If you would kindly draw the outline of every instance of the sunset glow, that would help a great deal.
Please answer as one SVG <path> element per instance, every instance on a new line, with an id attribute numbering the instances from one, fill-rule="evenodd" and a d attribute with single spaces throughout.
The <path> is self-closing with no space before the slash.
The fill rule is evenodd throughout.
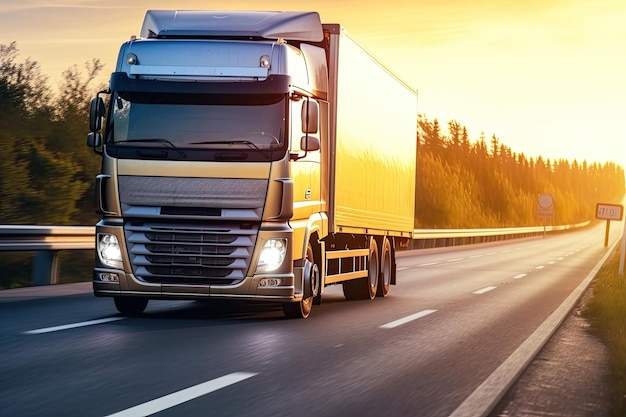
<path id="1" fill-rule="evenodd" d="M 622 0 L 591 0 L 506 1 L 468 0 L 424 1 L 394 0 L 386 2 L 365 0 L 353 1 L 301 0 L 295 8 L 292 1 L 184 1 L 56 0 L 0 0 L 0 44 L 16 41 L 22 59 L 29 58 L 38 62 L 54 87 L 64 70 L 75 64 L 82 68 L 84 63 L 95 56 L 107 65 L 101 75 L 103 84 L 112 70 L 120 44 L 138 33 L 146 9 L 213 9 L 314 10 L 320 12 L 323 22 L 343 24 L 354 38 L 419 91 L 419 111 L 431 119 L 437 118 L 444 126 L 453 119 L 468 127 L 472 140 L 477 140 L 483 131 L 488 138 L 494 134 L 513 151 L 546 158 L 605 162 L 611 160 L 626 166 L 626 153 L 622 151 L 626 136 L 626 129 L 621 121 L 626 110 L 626 57 L 623 52 L 626 35 L 626 3 Z"/>

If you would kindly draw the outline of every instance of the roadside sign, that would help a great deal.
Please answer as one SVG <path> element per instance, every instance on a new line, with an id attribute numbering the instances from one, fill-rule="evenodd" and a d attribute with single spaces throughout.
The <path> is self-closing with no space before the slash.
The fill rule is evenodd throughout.
<path id="1" fill-rule="evenodd" d="M 623 216 L 623 205 L 619 204 L 606 204 L 598 203 L 596 206 L 596 219 L 613 220 L 618 220 L 616 221 L 622 220 Z"/>
<path id="2" fill-rule="evenodd" d="M 623 217 L 623 205 L 619 204 L 608 204 L 598 203 L 596 206 L 596 218 L 606 220 L 606 226 L 604 246 L 607 247 L 608 245 L 610 229 L 610 221 L 615 220 L 620 221 Z"/>
<path id="3" fill-rule="evenodd" d="M 538 198 L 537 213 L 537 217 L 545 219 L 553 217 L 553 212 L 554 200 L 552 194 L 539 194 Z"/>
<path id="4" fill-rule="evenodd" d="M 546 209 L 550 209 L 553 207 L 554 201 L 553 196 L 550 194 L 540 194 L 538 198 L 538 204 L 539 208 Z"/>

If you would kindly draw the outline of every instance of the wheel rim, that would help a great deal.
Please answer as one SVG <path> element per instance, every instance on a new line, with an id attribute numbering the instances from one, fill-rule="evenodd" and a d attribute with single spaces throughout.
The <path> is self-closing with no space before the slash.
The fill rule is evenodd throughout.
<path id="1" fill-rule="evenodd" d="M 381 263 L 381 273 L 379 285 L 379 291 L 377 295 L 386 296 L 389 290 L 391 284 L 392 276 L 392 270 L 391 247 L 389 242 L 386 238 L 383 246 Z"/>
<path id="2" fill-rule="evenodd" d="M 370 244 L 370 254 L 369 256 L 370 262 L 368 270 L 369 294 L 370 299 L 373 299 L 376 295 L 378 285 L 379 265 L 378 253 L 376 241 L 372 237 Z"/>

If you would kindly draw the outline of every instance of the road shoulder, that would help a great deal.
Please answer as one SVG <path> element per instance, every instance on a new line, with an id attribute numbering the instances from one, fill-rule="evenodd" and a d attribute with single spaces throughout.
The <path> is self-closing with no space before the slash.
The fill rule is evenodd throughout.
<path id="1" fill-rule="evenodd" d="M 93 291 L 92 283 L 90 280 L 89 282 L 85 282 L 66 284 L 39 286 L 10 289 L 0 290 L 0 303 L 35 300 L 38 299 L 74 295 L 89 293 Z"/>
<path id="2" fill-rule="evenodd" d="M 590 286 L 578 304 L 568 315 L 562 324 L 517 381 L 494 409 L 490 417 L 514 416 L 519 417 L 533 416 L 568 417 L 603 417 L 609 415 L 609 403 L 608 382 L 609 370 L 607 349 L 600 339 L 591 333 L 589 321 L 582 316 L 581 312 L 591 297 L 593 286 Z"/>

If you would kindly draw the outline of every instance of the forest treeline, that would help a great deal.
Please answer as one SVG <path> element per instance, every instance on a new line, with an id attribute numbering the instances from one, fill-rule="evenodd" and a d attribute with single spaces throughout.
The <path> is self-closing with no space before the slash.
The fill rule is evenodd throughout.
<path id="1" fill-rule="evenodd" d="M 478 228 L 530 226 L 543 224 L 544 219 L 537 216 L 539 194 L 550 194 L 553 198 L 553 217 L 547 220 L 549 224 L 563 225 L 583 222 L 594 218 L 596 203 L 621 203 L 625 191 L 624 168 L 612 162 L 600 163 L 564 159 L 552 160 L 539 157 L 533 158 L 513 151 L 494 134 L 488 141 L 483 132 L 477 140 L 470 140 L 466 127 L 453 120 L 448 123 L 447 130 L 443 131 L 437 119 L 431 120 L 421 114 L 418 118 L 419 138 L 417 155 L 418 161 L 418 171 L 416 177 L 416 228 Z"/>
<path id="2" fill-rule="evenodd" d="M 477 140 L 470 139 L 466 128 L 456 121 L 450 121 L 444 133 L 437 119 L 431 120 L 422 115 L 417 118 L 418 132 L 416 191 L 417 197 L 415 226 L 419 228 L 469 228 L 525 226 L 541 224 L 536 214 L 538 194 L 552 194 L 555 202 L 553 224 L 570 224 L 592 219 L 595 203 L 621 201 L 624 191 L 624 172 L 622 167 L 610 162 L 602 164 L 563 160 L 535 159 L 514 152 L 493 135 L 488 142 L 483 133 Z M 93 184 L 100 167 L 100 160 L 86 145 L 85 137 L 88 130 L 88 110 L 90 98 L 106 86 L 97 81 L 103 66 L 97 58 L 87 62 L 83 70 L 74 65 L 64 72 L 57 92 L 51 88 L 38 63 L 30 59 L 20 61 L 18 46 L 14 43 L 0 46 L 0 185 L 0 224 L 92 225 L 97 222 L 93 201 Z"/>

